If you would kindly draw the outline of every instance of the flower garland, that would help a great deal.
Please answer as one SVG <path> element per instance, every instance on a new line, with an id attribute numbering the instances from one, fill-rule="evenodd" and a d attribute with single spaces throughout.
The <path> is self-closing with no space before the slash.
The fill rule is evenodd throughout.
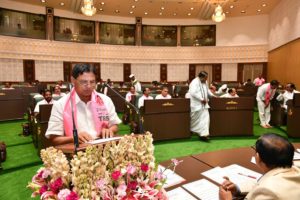
<path id="1" fill-rule="evenodd" d="M 132 200 L 145 199 L 162 200 L 167 199 L 166 195 L 162 187 L 166 179 L 162 172 L 158 172 L 157 167 L 155 164 L 153 140 L 150 133 L 136 136 L 131 135 L 122 137 L 118 143 L 114 141 L 101 145 L 95 145 L 87 147 L 86 151 L 77 153 L 70 162 L 66 158 L 62 152 L 52 147 L 46 149 L 41 151 L 41 156 L 44 166 L 37 173 L 27 187 L 33 190 L 32 197 L 40 195 L 41 199 L 75 200 L 79 199 L 110 200 Z M 172 160 L 172 166 L 176 166 L 179 162 L 176 160 Z"/>

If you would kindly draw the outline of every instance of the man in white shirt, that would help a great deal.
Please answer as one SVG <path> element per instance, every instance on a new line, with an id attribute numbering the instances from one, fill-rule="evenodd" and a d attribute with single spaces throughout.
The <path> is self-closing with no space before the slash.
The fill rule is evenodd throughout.
<path id="1" fill-rule="evenodd" d="M 264 128 L 272 128 L 269 123 L 270 121 L 271 116 L 270 111 L 270 102 L 274 96 L 275 93 L 277 88 L 278 88 L 279 82 L 276 80 L 272 80 L 270 83 L 266 83 L 259 87 L 257 92 L 257 96 L 256 97 L 259 115 L 260 121 L 260 125 Z"/>
<path id="2" fill-rule="evenodd" d="M 254 79 L 253 84 L 256 86 L 260 86 L 264 84 L 265 83 L 265 79 L 261 76 L 263 75 L 261 74 L 256 78 Z"/>
<path id="3" fill-rule="evenodd" d="M 278 100 L 276 101 L 283 101 L 283 106 L 282 106 L 286 111 L 287 109 L 287 101 L 293 99 L 294 95 L 294 93 L 299 93 L 299 91 L 296 91 L 295 85 L 292 83 L 288 83 L 286 86 L 285 92 L 284 90 L 282 93 L 278 95 L 276 99 Z"/>
<path id="4" fill-rule="evenodd" d="M 125 98 L 127 102 L 130 102 L 132 98 L 130 97 L 133 95 L 137 95 L 136 90 L 135 92 L 135 88 L 136 87 L 132 86 L 130 87 L 130 91 L 127 93 Z"/>
<path id="5" fill-rule="evenodd" d="M 62 97 L 66 95 L 66 94 L 61 92 L 61 89 L 59 85 L 56 85 L 54 88 L 54 92 L 52 96 L 55 97 Z"/>
<path id="6" fill-rule="evenodd" d="M 227 91 L 229 92 L 221 96 L 221 98 L 235 98 L 239 97 L 237 94 L 236 89 L 235 88 L 231 88 Z"/>
<path id="7" fill-rule="evenodd" d="M 208 112 L 209 107 L 208 102 L 210 97 L 214 96 L 210 91 L 208 88 L 207 83 L 208 74 L 204 71 L 201 71 L 195 79 L 190 83 L 189 88 L 190 99 L 191 113 L 191 132 L 197 133 L 199 136 L 201 140 L 207 141 L 209 138 L 209 127 L 210 121 L 209 110 Z"/>
<path id="8" fill-rule="evenodd" d="M 12 87 L 11 83 L 8 82 L 7 81 L 2 89 L 3 90 L 13 90 L 16 89 Z"/>
<path id="9" fill-rule="evenodd" d="M 140 108 L 144 106 L 144 100 L 153 100 L 153 97 L 151 96 L 150 95 L 151 92 L 149 88 L 144 88 L 143 91 L 143 96 L 140 97 L 138 101 L 138 108 Z"/>
<path id="10" fill-rule="evenodd" d="M 171 97 L 168 93 L 168 88 L 167 87 L 163 87 L 162 90 L 161 94 L 157 95 L 155 99 L 171 99 Z"/>
<path id="11" fill-rule="evenodd" d="M 46 89 L 46 90 L 43 91 L 43 95 L 44 99 L 38 102 L 35 107 L 34 112 L 35 117 L 37 114 L 38 116 L 39 110 L 39 106 L 42 105 L 53 104 L 54 102 L 54 100 L 52 98 L 52 93 L 51 91 Z"/>
<path id="12" fill-rule="evenodd" d="M 136 79 L 134 74 L 132 74 L 128 77 L 132 80 L 131 81 L 132 86 L 134 86 L 137 93 L 138 92 L 142 92 L 141 83 Z"/>
<path id="13" fill-rule="evenodd" d="M 73 122 L 72 118 L 74 117 L 75 125 L 78 131 L 78 135 L 79 143 L 83 143 L 99 137 L 105 138 L 112 137 L 118 130 L 118 125 L 121 121 L 118 117 L 112 100 L 108 97 L 95 91 L 96 82 L 95 78 L 96 72 L 94 67 L 87 64 L 76 64 L 72 71 L 72 76 L 71 80 L 74 86 L 71 92 L 56 102 L 54 104 L 52 110 L 50 119 L 48 124 L 48 128 L 46 133 L 46 137 L 49 138 L 53 145 L 56 145 L 74 142 L 72 133 L 73 129 Z"/>

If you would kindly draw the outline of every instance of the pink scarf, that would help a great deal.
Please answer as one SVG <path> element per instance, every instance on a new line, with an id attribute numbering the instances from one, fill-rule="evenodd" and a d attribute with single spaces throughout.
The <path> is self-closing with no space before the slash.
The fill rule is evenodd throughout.
<path id="1" fill-rule="evenodd" d="M 268 105 L 270 101 L 271 95 L 271 85 L 269 84 L 266 91 L 265 96 L 265 104 Z"/>
<path id="2" fill-rule="evenodd" d="M 100 134 L 102 128 L 108 128 L 108 125 L 109 117 L 107 109 L 104 104 L 101 98 L 97 95 L 95 91 L 93 91 L 91 98 L 92 111 L 97 133 Z M 73 88 L 68 99 L 66 104 L 64 108 L 63 119 L 65 134 L 67 136 L 72 136 L 73 134 L 72 110 L 71 105 L 71 99 L 73 104 L 74 118 L 76 126 L 77 128 L 77 110 L 75 98 L 75 92 L 74 88 Z"/>

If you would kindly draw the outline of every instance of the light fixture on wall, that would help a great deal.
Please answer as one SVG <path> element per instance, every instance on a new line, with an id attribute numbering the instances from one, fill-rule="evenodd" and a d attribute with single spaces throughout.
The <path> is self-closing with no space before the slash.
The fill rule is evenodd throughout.
<path id="1" fill-rule="evenodd" d="M 221 22 L 226 19 L 224 18 L 226 17 L 224 11 L 223 13 L 223 9 L 219 3 L 215 9 L 215 10 L 212 16 L 212 20 L 216 22 Z"/>
<path id="2" fill-rule="evenodd" d="M 84 15 L 89 16 L 93 16 L 96 12 L 97 11 L 95 7 L 93 5 L 93 0 L 84 0 L 84 4 L 82 8 L 81 6 L 81 10 Z"/>

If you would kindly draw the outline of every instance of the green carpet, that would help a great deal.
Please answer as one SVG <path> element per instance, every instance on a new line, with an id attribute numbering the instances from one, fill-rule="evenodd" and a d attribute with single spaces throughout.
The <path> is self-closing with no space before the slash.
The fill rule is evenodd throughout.
<path id="1" fill-rule="evenodd" d="M 25 137 L 19 135 L 22 130 L 21 124 L 27 121 L 23 120 L 17 120 L 19 121 L 0 122 L 0 141 L 4 141 L 7 145 L 7 159 L 3 164 L 2 162 L 3 169 L 0 173 L 0 200 L 23 200 L 30 199 L 31 191 L 25 187 L 40 166 L 41 168 L 41 162 L 33 145 L 31 136 Z M 198 136 L 194 135 L 188 139 L 182 139 L 167 141 L 155 142 L 155 157 L 157 162 L 168 160 L 172 158 L 186 156 L 216 150 L 240 147 L 249 146 L 253 145 L 258 137 L 263 134 L 272 132 L 286 137 L 286 127 L 281 127 L 269 129 L 264 129 L 259 125 L 257 112 L 254 113 L 254 123 L 253 125 L 254 135 L 249 137 L 214 137 L 208 142 L 199 141 Z M 119 127 L 119 134 L 123 135 L 131 133 L 128 125 L 120 124 Z M 289 139 L 293 142 L 300 142 L 300 139 Z M 120 113 L 119 117 L 123 116 Z"/>

